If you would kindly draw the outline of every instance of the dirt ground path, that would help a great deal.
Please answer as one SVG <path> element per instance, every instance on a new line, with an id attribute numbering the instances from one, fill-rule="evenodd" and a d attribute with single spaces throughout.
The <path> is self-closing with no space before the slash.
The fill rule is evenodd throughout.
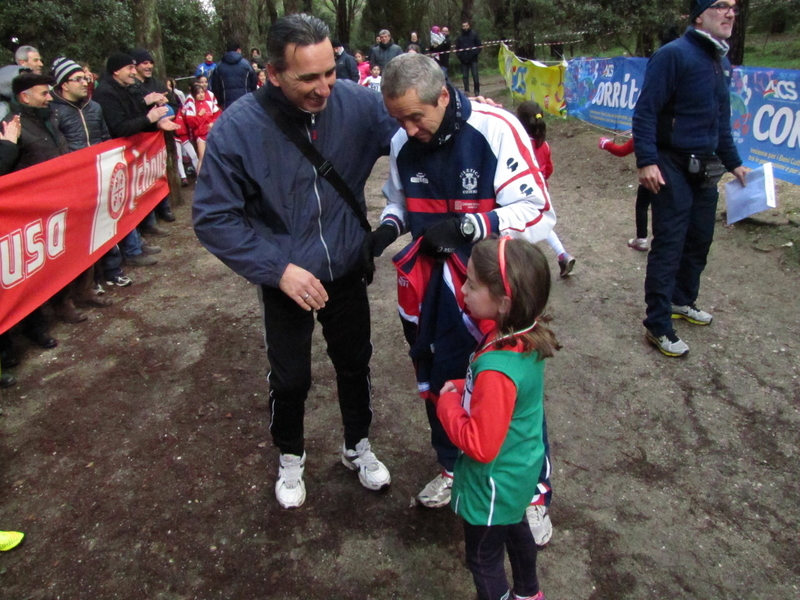
<path id="1" fill-rule="evenodd" d="M 414 508 L 412 497 L 437 471 L 396 312 L 394 279 L 387 252 L 370 292 L 373 309 L 374 448 L 392 472 L 393 486 L 384 494 L 368 493 L 339 462 L 340 428 L 333 373 L 319 338 L 314 349 L 314 384 L 307 407 L 307 503 L 297 511 L 279 509 L 273 495 L 277 456 L 269 443 L 265 352 L 254 289 L 201 248 L 190 229 L 190 189 L 156 267 L 132 271 L 134 286 L 110 291 L 115 306 L 92 312 L 88 323 L 55 326 L 60 346 L 51 352 L 27 347 L 16 387 L 3 391 L 0 452 L 0 528 L 26 531 L 25 545 L 0 557 L 0 598 L 13 600 L 398 599 L 438 600 L 475 597 L 464 561 L 461 525 L 450 511 Z M 548 364 L 546 405 L 554 465 L 553 541 L 540 555 L 540 580 L 549 600 L 673 598 L 790 600 L 800 596 L 799 496 L 800 286 L 796 244 L 797 187 L 781 186 L 778 210 L 761 225 L 718 226 L 701 292 L 702 306 L 716 315 L 712 327 L 677 326 L 692 351 L 684 360 L 667 360 L 644 342 L 642 326 L 645 255 L 625 247 L 633 233 L 634 159 L 617 159 L 595 148 L 600 133 L 578 122 L 551 122 L 550 137 L 556 169 L 550 185 L 561 237 L 578 262 L 572 278 L 555 281 L 551 302 L 554 328 L 565 348 Z M 371 221 L 376 222 L 383 202 L 379 190 L 388 168 L 385 160 L 377 165 L 368 189 Z"/>

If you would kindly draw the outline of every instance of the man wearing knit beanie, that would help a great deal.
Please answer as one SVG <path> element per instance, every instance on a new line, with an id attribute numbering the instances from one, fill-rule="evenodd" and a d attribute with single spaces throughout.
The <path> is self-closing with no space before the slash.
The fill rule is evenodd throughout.
<path id="1" fill-rule="evenodd" d="M 131 92 L 131 86 L 137 85 L 135 61 L 130 55 L 116 53 L 108 58 L 106 70 L 109 76 L 105 78 L 97 88 L 92 98 L 101 106 L 105 120 L 112 138 L 128 137 L 146 131 L 173 131 L 179 128 L 167 115 L 168 107 L 155 105 L 149 108 L 144 106 L 141 94 Z M 143 249 L 141 238 L 135 229 L 119 243 L 128 266 L 146 266 L 155 264 L 157 260 Z"/>
<path id="2" fill-rule="evenodd" d="M 82 67 L 73 61 L 61 56 L 53 62 L 51 72 L 56 82 L 52 92 L 53 99 L 51 105 L 54 121 L 66 141 L 69 153 L 111 139 L 104 120 L 101 107 L 89 98 L 89 82 Z M 102 308 L 110 305 L 112 301 L 98 294 L 94 288 L 95 270 L 94 264 L 80 275 L 57 295 L 54 307 L 58 315 L 64 320 L 73 321 L 85 320 L 86 316 L 78 311 L 77 307 L 82 305 Z M 117 261 L 121 264 L 121 257 L 117 249 L 116 253 Z"/>
<path id="3" fill-rule="evenodd" d="M 55 86 L 58 87 L 75 75 L 79 72 L 83 77 L 83 68 L 75 62 L 64 57 L 59 57 L 52 63 L 51 75 L 55 81 Z M 88 91 L 88 81 L 87 83 L 87 93 Z"/>
<path id="4" fill-rule="evenodd" d="M 689 347 L 675 333 L 672 320 L 681 319 L 695 325 L 711 325 L 712 315 L 696 306 L 700 282 L 714 234 L 719 179 L 726 170 L 732 172 L 744 186 L 747 170 L 742 164 L 731 134 L 729 88 L 732 67 L 726 55 L 738 7 L 735 0 L 690 0 L 690 26 L 682 37 L 662 47 L 650 59 L 633 117 L 633 134 L 640 184 L 652 193 L 653 236 L 645 280 L 646 317 L 644 321 L 646 339 L 666 356 L 677 357 L 687 354 Z"/>
<path id="5" fill-rule="evenodd" d="M 135 67 L 136 62 L 134 58 L 128 54 L 119 52 L 113 54 L 108 58 L 106 66 L 106 71 L 108 75 L 113 76 L 118 73 L 122 69 L 128 67 Z"/>
<path id="6" fill-rule="evenodd" d="M 706 10 L 713 4 L 715 3 L 715 0 L 691 0 L 690 7 L 689 20 L 690 24 L 694 24 L 695 20 Z"/>
<path id="7" fill-rule="evenodd" d="M 180 104 L 175 94 L 169 92 L 163 79 L 153 78 L 154 62 L 152 54 L 147 49 L 137 48 L 131 52 L 131 56 L 136 60 L 136 78 L 139 83 L 144 101 L 147 106 L 162 106 L 169 105 L 173 114 L 177 114 Z M 167 196 L 144 221 L 140 227 L 140 233 L 161 236 L 170 234 L 168 230 L 159 226 L 156 218 L 156 214 L 166 222 L 174 222 L 175 218 Z"/>

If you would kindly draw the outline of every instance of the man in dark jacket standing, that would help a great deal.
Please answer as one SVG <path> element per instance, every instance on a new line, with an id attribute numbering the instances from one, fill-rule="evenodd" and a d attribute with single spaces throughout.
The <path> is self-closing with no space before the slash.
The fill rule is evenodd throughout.
<path id="1" fill-rule="evenodd" d="M 51 121 L 51 112 L 49 106 L 52 99 L 49 88 L 54 82 L 51 77 L 33 73 L 23 73 L 12 80 L 12 89 L 14 97 L 11 102 L 11 113 L 5 117 L 4 121 L 9 123 L 13 121 L 15 115 L 19 115 L 21 130 L 17 143 L 18 155 L 13 167 L 15 172 L 60 156 L 66 152 L 66 142 Z M 40 347 L 48 349 L 58 346 L 57 340 L 50 336 L 48 319 L 40 307 L 23 319 L 22 326 L 24 333 Z"/>
<path id="2" fill-rule="evenodd" d="M 403 53 L 401 48 L 392 41 L 391 35 L 389 30 L 385 29 L 379 32 L 379 43 L 371 48 L 369 59 L 370 66 L 378 65 L 382 72 L 390 60 L 395 57 Z"/>
<path id="3" fill-rule="evenodd" d="M 725 55 L 738 7 L 735 0 L 692 0 L 690 14 L 690 26 L 682 37 L 662 47 L 650 59 L 633 117 L 633 133 L 640 184 L 652 193 L 653 239 L 649 254 L 645 282 L 646 317 L 644 321 L 646 339 L 668 357 L 684 356 L 690 349 L 676 334 L 672 325 L 673 319 L 683 319 L 695 325 L 709 325 L 713 318 L 711 314 L 696 307 L 700 279 L 713 238 L 718 196 L 717 183 L 725 170 L 732 172 L 744 185 L 747 168 L 743 166 L 733 141 L 731 130 L 729 87 L 732 67 Z"/>
<path id="4" fill-rule="evenodd" d="M 89 80 L 81 66 L 65 57 L 60 57 L 54 61 L 51 72 L 55 80 L 55 85 L 52 91 L 53 100 L 51 104 L 54 123 L 66 140 L 69 153 L 112 139 L 105 123 L 100 105 L 90 99 L 88 94 Z M 71 285 L 71 297 L 78 306 L 83 305 L 102 308 L 111 305 L 112 301 L 101 296 L 103 292 L 102 287 L 94 289 L 95 265 L 83 272 Z M 120 250 L 116 247 L 97 264 L 100 269 L 102 264 L 109 265 L 108 270 L 116 276 L 125 277 L 120 267 L 122 260 Z"/>
<path id="5" fill-rule="evenodd" d="M 456 41 L 457 57 L 461 63 L 464 91 L 469 94 L 469 77 L 471 71 L 474 84 L 474 95 L 480 95 L 480 88 L 478 68 L 478 58 L 481 51 L 481 41 L 477 33 L 472 30 L 469 21 L 462 23 L 462 32 Z"/>
<path id="6" fill-rule="evenodd" d="M 237 100 L 246 94 L 255 91 L 257 87 L 257 76 L 250 63 L 241 55 L 241 45 L 237 42 L 230 42 L 227 47 L 227 52 L 218 64 L 211 77 L 211 88 L 221 109 L 226 109 Z"/>
<path id="7" fill-rule="evenodd" d="M 136 77 L 138 84 L 134 89 L 138 88 L 147 105 L 155 104 L 162 106 L 166 103 L 172 110 L 175 115 L 181 107 L 176 95 L 168 90 L 164 81 L 153 77 L 154 61 L 152 54 L 146 49 L 139 48 L 132 51 L 131 55 L 136 62 Z M 169 231 L 159 226 L 157 222 L 156 215 L 166 222 L 174 222 L 175 218 L 167 196 L 159 204 L 145 219 L 140 227 L 142 234 L 163 235 L 168 235 Z"/>
<path id="8" fill-rule="evenodd" d="M 333 40 L 332 45 L 334 50 L 336 65 L 336 76 L 337 80 L 343 80 L 348 79 L 357 83 L 360 78 L 357 64 L 354 57 L 350 55 L 346 52 L 344 46 L 337 40 Z"/>
<path id="9" fill-rule="evenodd" d="M 147 104 L 148 96 L 152 99 L 160 94 L 154 93 L 143 98 L 140 91 L 135 87 L 137 83 L 135 61 L 132 56 L 122 53 L 115 53 L 107 60 L 106 75 L 92 97 L 102 108 L 105 121 L 112 138 L 126 137 L 147 131 L 174 131 L 180 127 L 172 121 L 166 118 L 168 111 L 165 100 L 154 100 L 151 106 Z M 134 266 L 146 266 L 155 264 L 157 259 L 143 252 L 141 236 L 134 230 L 119 243 L 127 264 Z"/>
<path id="10" fill-rule="evenodd" d="M 70 152 L 88 147 L 111 139 L 100 105 L 88 97 L 88 80 L 81 66 L 66 58 L 62 57 L 55 60 L 52 67 L 52 74 L 55 80 L 55 85 L 52 91 L 53 100 L 50 106 L 58 128 L 66 140 Z"/>
<path id="11" fill-rule="evenodd" d="M 270 368 L 269 376 L 270 433 L 280 452 L 278 477 L 275 487 L 277 501 L 285 508 L 298 508 L 305 500 L 304 406 L 311 384 L 311 349 L 315 317 L 319 321 L 335 371 L 344 432 L 341 462 L 356 472 L 363 487 L 376 491 L 390 484 L 390 472 L 373 454 L 368 436 L 372 418 L 370 374 L 370 316 L 361 246 L 367 236 L 354 209 L 365 212 L 364 186 L 378 157 L 388 154 L 390 140 L 397 127 L 384 108 L 379 95 L 359 85 L 336 84 L 334 56 L 327 25 L 316 17 L 295 13 L 277 20 L 270 29 L 267 37 L 268 84 L 241 99 L 234 110 L 224 112 L 211 132 L 193 203 L 194 230 L 203 245 L 237 273 L 259 287 Z M 275 123 L 273 115 L 309 139 L 340 175 L 355 197 L 352 208 Z"/>

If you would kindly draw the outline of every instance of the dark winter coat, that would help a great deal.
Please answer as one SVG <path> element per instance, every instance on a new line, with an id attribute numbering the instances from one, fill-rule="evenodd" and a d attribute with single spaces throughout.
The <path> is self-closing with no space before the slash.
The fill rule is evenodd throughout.
<path id="1" fill-rule="evenodd" d="M 335 83 L 324 110 L 313 115 L 293 107 L 280 89 L 269 83 L 222 114 L 211 131 L 193 202 L 193 215 L 195 231 L 202 244 L 233 270 L 253 283 L 277 288 L 288 263 L 299 265 L 324 282 L 336 280 L 353 271 L 359 264 L 361 247 L 365 234 L 355 214 L 327 180 L 323 179 L 309 161 L 286 137 L 262 107 L 262 102 L 275 103 L 292 125 L 305 133 L 319 151 L 333 166 L 354 194 L 362 211 L 366 211 L 364 186 L 377 159 L 388 153 L 391 136 L 397 131 L 397 124 L 388 114 L 379 94 L 346 80 Z"/>
<path id="2" fill-rule="evenodd" d="M 380 43 L 370 49 L 369 62 L 372 66 L 376 65 L 380 66 L 382 72 L 391 59 L 403 53 L 401 48 L 390 40 L 389 44 Z"/>
<path id="3" fill-rule="evenodd" d="M 638 168 L 658 163 L 659 151 L 668 150 L 682 154 L 717 155 L 729 171 L 742 164 L 732 137 L 730 121 L 730 100 L 729 85 L 732 69 L 729 59 L 718 57 L 716 45 L 691 27 L 682 37 L 660 48 L 649 60 L 643 86 L 635 108 L 632 121 Z"/>
<path id="4" fill-rule="evenodd" d="M 67 146 L 63 137 L 54 126 L 51 120 L 51 112 L 49 108 L 35 108 L 18 104 L 14 99 L 10 104 L 11 112 L 3 120 L 7 122 L 11 121 L 14 115 L 20 115 L 21 131 L 17 144 L 18 150 L 18 158 L 12 169 L 16 171 L 38 164 L 67 153 Z"/>
<path id="5" fill-rule="evenodd" d="M 12 171 L 13 168 L 16 163 L 18 155 L 18 149 L 16 143 L 6 140 L 0 140 L 0 176 L 4 175 Z"/>
<path id="6" fill-rule="evenodd" d="M 449 34 L 442 43 L 437 46 L 431 46 L 428 52 L 440 66 L 445 69 L 449 69 L 449 63 L 451 54 L 449 52 L 452 47 L 452 45 Z"/>
<path id="7" fill-rule="evenodd" d="M 214 71 L 211 78 L 211 88 L 218 101 L 220 108 L 225 109 L 243 96 L 257 89 L 257 75 L 249 62 L 238 52 L 227 52 Z"/>
<path id="8" fill-rule="evenodd" d="M 477 33 L 470 29 L 461 33 L 456 42 L 456 50 L 460 50 L 457 53 L 457 57 L 462 64 L 470 64 L 477 61 L 482 48 L 476 48 L 481 45 L 481 41 Z M 465 48 L 474 48 L 470 50 L 461 50 Z"/>
<path id="9" fill-rule="evenodd" d="M 104 119 L 101 106 L 96 102 L 87 98 L 77 103 L 70 102 L 62 97 L 54 90 L 51 105 L 54 124 L 65 138 L 70 152 L 85 148 L 112 139 Z"/>
<path id="10" fill-rule="evenodd" d="M 360 76 L 355 58 L 344 51 L 341 55 L 335 57 L 336 63 L 336 76 L 337 80 L 349 79 L 357 83 L 359 82 Z"/>
<path id="11" fill-rule="evenodd" d="M 138 85 L 123 86 L 111 77 L 107 76 L 103 79 L 94 92 L 92 99 L 102 107 L 102 113 L 112 138 L 126 137 L 147 131 L 156 131 L 158 128 L 156 123 L 151 122 L 147 116 L 149 110 L 145 103 Z"/>

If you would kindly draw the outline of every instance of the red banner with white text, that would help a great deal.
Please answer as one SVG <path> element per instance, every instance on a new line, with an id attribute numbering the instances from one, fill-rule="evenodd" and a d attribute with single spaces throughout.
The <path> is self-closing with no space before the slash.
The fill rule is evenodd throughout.
<path id="1" fill-rule="evenodd" d="M 122 238 L 135 228 L 168 193 L 165 140 L 161 131 L 113 140 L 59 157 L 0 178 L 0 333 L 6 331 L 64 287 L 98 260 Z"/>

